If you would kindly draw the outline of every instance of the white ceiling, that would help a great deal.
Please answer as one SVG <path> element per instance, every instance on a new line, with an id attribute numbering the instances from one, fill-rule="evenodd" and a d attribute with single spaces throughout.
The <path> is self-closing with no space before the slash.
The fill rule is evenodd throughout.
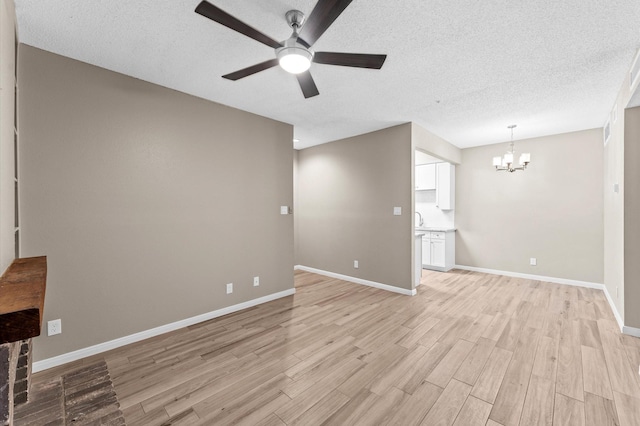
<path id="1" fill-rule="evenodd" d="M 636 0 L 398 0 L 355 0 L 313 46 L 315 50 L 384 54 L 389 55 L 381 71 L 314 64 L 310 69 L 321 95 L 305 100 L 294 77 L 277 67 L 234 82 L 220 76 L 275 57 L 272 49 L 194 13 L 198 0 L 16 0 L 20 42 L 124 74 L 294 125 L 297 149 L 412 121 L 462 148 L 505 141 L 511 137 L 506 125 L 518 124 L 513 138 L 520 139 L 599 127 L 604 125 L 640 42 L 640 1 Z M 210 0 L 214 4 L 278 41 L 291 35 L 283 14 L 293 7 L 309 14 L 317 1 L 307 0 Z"/>

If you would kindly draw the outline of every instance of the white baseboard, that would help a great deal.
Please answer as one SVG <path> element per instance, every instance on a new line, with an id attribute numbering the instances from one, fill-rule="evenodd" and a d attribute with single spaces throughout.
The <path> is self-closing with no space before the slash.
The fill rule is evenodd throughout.
<path id="1" fill-rule="evenodd" d="M 603 291 L 608 302 L 614 314 L 616 320 L 621 331 L 622 332 L 626 334 L 632 334 L 624 332 L 625 328 L 624 323 L 622 318 L 610 294 L 609 293 L 608 289 L 603 284 Z"/>
<path id="2" fill-rule="evenodd" d="M 491 269 L 473 267 L 461 265 L 456 265 L 455 268 L 458 269 L 484 273 L 514 277 L 548 282 L 567 285 L 589 288 L 602 290 L 611 308 L 615 318 L 622 333 L 638 337 L 640 337 L 640 329 L 625 326 L 621 316 L 616 307 L 605 285 L 604 284 L 588 282 L 583 281 L 552 277 L 527 274 L 508 271 L 495 270 Z"/>
<path id="3" fill-rule="evenodd" d="M 640 328 L 629 327 L 627 326 L 623 326 L 622 331 L 625 334 L 640 338 Z"/>
<path id="4" fill-rule="evenodd" d="M 172 331 L 235 312 L 264 303 L 295 294 L 295 288 L 293 288 L 255 299 L 185 319 L 161 326 L 88 347 L 32 363 L 32 370 L 34 373 L 61 365 L 87 357 L 101 353 Z"/>
<path id="5" fill-rule="evenodd" d="M 405 295 L 413 296 L 417 294 L 417 290 L 415 289 L 409 290 L 390 285 L 344 275 L 336 273 L 299 265 L 295 265 L 293 270 L 301 270 L 326 276 L 363 285 L 380 289 Z"/>
<path id="6" fill-rule="evenodd" d="M 583 281 L 560 278 L 527 274 L 515 272 L 490 269 L 459 265 L 455 265 L 455 269 L 465 270 L 490 274 L 507 276 L 519 278 L 535 280 L 567 285 L 604 290 L 605 286 L 600 283 L 595 283 Z"/>

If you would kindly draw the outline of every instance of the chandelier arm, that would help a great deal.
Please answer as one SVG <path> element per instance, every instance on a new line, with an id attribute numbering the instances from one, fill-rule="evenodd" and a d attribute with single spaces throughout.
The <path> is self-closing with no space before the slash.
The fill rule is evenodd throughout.
<path id="1" fill-rule="evenodd" d="M 496 171 L 506 171 L 512 173 L 516 171 L 524 171 L 527 167 L 530 162 L 530 153 L 523 153 L 520 157 L 519 163 L 519 167 L 515 167 L 514 163 L 515 157 L 515 144 L 513 138 L 513 129 L 518 126 L 516 124 L 507 126 L 511 132 L 511 137 L 508 150 L 506 154 L 502 157 L 493 157 L 493 164 L 495 167 Z"/>

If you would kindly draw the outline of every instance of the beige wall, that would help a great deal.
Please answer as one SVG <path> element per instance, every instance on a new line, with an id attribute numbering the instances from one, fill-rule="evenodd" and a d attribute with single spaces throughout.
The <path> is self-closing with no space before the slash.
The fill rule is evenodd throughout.
<path id="1" fill-rule="evenodd" d="M 4 272 L 13 260 L 15 255 L 14 236 L 15 223 L 14 156 L 14 127 L 15 69 L 15 14 L 12 0 L 1 0 L 0 5 L 0 275 Z"/>
<path id="2" fill-rule="evenodd" d="M 187 95 L 20 44 L 19 53 L 20 102 L 22 235 L 23 256 L 47 255 L 49 268 L 44 321 L 62 318 L 62 335 L 37 338 L 34 343 L 36 361 L 292 288 L 293 284 L 293 215 L 280 215 L 279 206 L 293 204 L 291 126 Z M 234 294 L 225 295 L 225 283 L 234 282 Z M 260 287 L 252 287 L 252 276 L 260 276 Z"/>
<path id="3" fill-rule="evenodd" d="M 624 208 L 624 251 L 625 315 L 624 319 L 625 325 L 640 329 L 640 224 L 638 220 L 640 216 L 640 170 L 638 166 L 640 162 L 640 107 L 625 110 L 624 119 L 625 124 L 624 133 L 625 144 L 624 149 L 624 179 L 625 185 Z"/>
<path id="4" fill-rule="evenodd" d="M 526 171 L 513 173 L 497 172 L 491 165 L 492 157 L 504 153 L 508 146 L 508 142 L 462 150 L 462 162 L 456 169 L 456 263 L 461 265 L 598 283 L 603 283 L 603 188 L 602 129 L 584 131 L 519 141 L 515 145 L 516 152 L 531 152 L 532 163 Z M 538 266 L 529 266 L 530 257 L 536 257 Z"/>
<path id="5" fill-rule="evenodd" d="M 461 161 L 461 150 L 443 139 L 420 126 L 414 123 L 411 123 L 412 141 L 415 148 L 434 156 L 442 160 L 455 164 L 459 164 Z"/>
<path id="6" fill-rule="evenodd" d="M 298 248 L 296 262 L 301 265 L 407 289 L 412 289 L 412 252 L 413 240 L 412 217 L 412 186 L 413 160 L 411 138 L 411 123 L 390 128 L 305 149 L 298 152 L 297 173 L 298 195 L 296 205 L 297 237 Z M 393 206 L 402 207 L 403 215 L 393 216 Z M 359 270 L 353 267 L 353 260 L 359 260 Z"/>

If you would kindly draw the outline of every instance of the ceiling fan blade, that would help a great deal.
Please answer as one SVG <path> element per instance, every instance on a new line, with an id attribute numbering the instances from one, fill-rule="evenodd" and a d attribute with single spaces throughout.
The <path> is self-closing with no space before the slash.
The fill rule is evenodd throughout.
<path id="1" fill-rule="evenodd" d="M 281 47 L 281 44 L 268 36 L 241 21 L 219 8 L 206 1 L 203 1 L 196 7 L 195 12 L 214 21 L 264 44 L 273 48 L 277 48 Z"/>
<path id="2" fill-rule="evenodd" d="M 242 78 L 252 75 L 259 72 L 278 65 L 278 59 L 272 59 L 267 61 L 245 68 L 229 74 L 221 76 L 224 78 L 235 81 Z"/>
<path id="3" fill-rule="evenodd" d="M 318 2 L 302 27 L 299 38 L 302 43 L 309 47 L 315 43 L 327 29 L 348 6 L 352 0 L 319 0 Z"/>
<path id="4" fill-rule="evenodd" d="M 315 52 L 313 59 L 313 62 L 323 64 L 334 65 L 363 68 L 380 69 L 386 60 L 386 55 L 370 54 L 343 53 L 337 52 Z"/>
<path id="5" fill-rule="evenodd" d="M 305 98 L 309 98 L 320 94 L 311 75 L 309 71 L 304 72 L 296 75 L 296 79 L 297 78 Z"/>

